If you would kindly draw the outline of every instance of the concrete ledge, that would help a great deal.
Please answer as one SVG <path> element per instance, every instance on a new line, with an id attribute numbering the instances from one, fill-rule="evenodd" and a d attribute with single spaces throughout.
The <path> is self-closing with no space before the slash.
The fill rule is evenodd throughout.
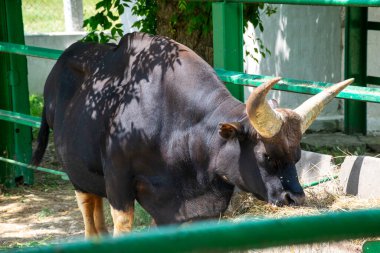
<path id="1" fill-rule="evenodd" d="M 305 151 L 302 150 L 301 156 L 301 160 L 296 164 L 297 172 L 300 179 L 301 183 L 309 183 L 320 179 L 327 176 L 331 176 L 333 171 L 334 166 L 332 165 L 332 161 L 333 157 L 330 155 L 321 154 L 313 152 Z"/>
<path id="2" fill-rule="evenodd" d="M 339 178 L 344 191 L 346 194 L 355 195 L 361 198 L 380 198 L 380 159 L 372 157 L 366 156 L 347 156 L 341 166 Z"/>
<path id="3" fill-rule="evenodd" d="M 356 150 L 366 150 L 366 144 L 364 141 L 360 140 L 358 136 L 352 135 L 348 135 L 341 133 L 328 133 L 330 134 L 322 133 L 315 133 L 313 134 L 308 134 L 304 135 L 301 141 L 301 147 L 304 148 L 313 150 L 314 149 L 326 148 L 329 149 L 334 150 L 338 147 L 343 149 Z"/>

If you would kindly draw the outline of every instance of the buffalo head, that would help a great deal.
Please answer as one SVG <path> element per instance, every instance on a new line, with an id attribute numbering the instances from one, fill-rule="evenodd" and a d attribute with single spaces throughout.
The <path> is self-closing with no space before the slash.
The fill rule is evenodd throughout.
<path id="1" fill-rule="evenodd" d="M 353 82 L 353 79 L 347 80 L 329 87 L 320 93 L 310 98 L 295 110 L 279 108 L 268 103 L 266 96 L 269 91 L 281 78 L 275 78 L 256 88 L 247 100 L 246 109 L 241 118 L 235 122 L 228 122 L 219 124 L 220 147 L 216 162 L 217 174 L 226 181 L 237 186 L 243 190 L 252 193 L 258 198 L 279 206 L 284 205 L 301 205 L 306 198 L 298 179 L 295 164 L 299 161 L 301 153 L 300 144 L 302 135 L 315 119 L 327 103 L 333 99 L 337 94 L 349 84 Z"/>

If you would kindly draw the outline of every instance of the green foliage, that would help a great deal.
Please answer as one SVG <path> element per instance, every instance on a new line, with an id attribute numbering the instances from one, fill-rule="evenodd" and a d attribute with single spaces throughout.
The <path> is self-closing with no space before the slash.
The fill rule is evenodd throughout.
<path id="1" fill-rule="evenodd" d="M 34 94 L 29 96 L 30 111 L 30 115 L 38 117 L 41 117 L 43 108 L 43 97 L 40 95 L 36 95 Z M 37 128 L 33 128 L 32 131 L 33 139 L 35 139 L 37 137 L 39 129 Z"/>
<path id="2" fill-rule="evenodd" d="M 157 15 L 158 7 L 157 0 L 138 0 L 132 8 L 132 14 L 140 17 L 141 19 L 135 22 L 132 27 L 136 27 L 139 31 L 144 32 L 151 34 L 156 34 L 157 26 Z"/>
<path id="3" fill-rule="evenodd" d="M 89 31 L 88 35 L 82 41 L 95 41 L 101 43 L 105 43 L 111 40 L 117 40 L 118 37 L 123 35 L 122 25 L 120 22 L 120 17 L 124 12 L 124 8 L 130 6 L 128 5 L 132 0 L 100 0 L 96 5 L 97 13 L 89 18 L 84 20 L 83 27 Z M 110 33 L 106 33 L 107 29 Z M 101 31 L 98 34 L 97 31 Z"/>
<path id="4" fill-rule="evenodd" d="M 269 4 L 259 3 L 255 3 L 253 4 L 248 4 L 244 5 L 244 25 L 245 32 L 248 26 L 248 22 L 251 22 L 254 27 L 256 28 L 258 27 L 261 32 L 264 32 L 264 28 L 261 17 L 262 13 L 263 13 L 268 16 L 270 16 L 276 13 L 277 10 L 278 9 Z M 264 59 L 267 55 L 271 55 L 271 51 L 264 45 L 261 39 L 249 36 L 249 38 L 256 42 L 257 46 L 259 47 L 253 49 L 256 54 L 260 54 Z M 257 63 L 259 61 L 258 60 L 254 55 L 247 51 L 246 50 L 246 55 L 250 55 Z"/>
<path id="5" fill-rule="evenodd" d="M 30 114 L 33 116 L 41 117 L 43 106 L 43 97 L 39 95 L 34 95 L 34 94 L 29 96 L 30 110 Z"/>
<path id="6" fill-rule="evenodd" d="M 130 4 L 132 0 L 100 0 L 96 5 L 97 14 L 85 20 L 83 26 L 90 32 L 83 41 L 96 41 L 102 43 L 108 42 L 110 40 L 114 40 L 123 35 L 122 26 L 119 22 L 119 17 L 124 12 L 124 8 Z M 211 13 L 212 11 L 212 2 L 202 2 L 186 0 L 178 0 L 177 11 L 171 14 L 170 27 L 173 33 L 178 29 L 184 29 L 183 24 L 186 20 L 186 31 L 189 35 L 197 31 L 200 40 L 201 35 L 212 31 Z M 156 34 L 157 28 L 157 15 L 159 7 L 158 0 L 137 0 L 132 8 L 132 14 L 141 18 L 132 25 L 144 33 Z M 256 29 L 257 26 L 262 33 L 264 29 L 261 17 L 262 13 L 268 16 L 275 14 L 277 9 L 270 5 L 262 3 L 244 4 L 244 23 L 251 22 Z M 272 53 L 266 48 L 261 40 L 252 38 L 259 47 L 253 50 L 264 58 Z M 160 4 L 165 4 L 167 0 L 161 0 Z M 251 57 L 258 61 L 254 56 Z M 107 29 L 110 33 L 106 33 Z M 245 24 L 245 29 L 248 27 Z"/>
<path id="7" fill-rule="evenodd" d="M 9 246 L 4 246 L 0 245 L 0 250 L 10 250 L 14 249 L 23 248 L 35 247 L 44 246 L 48 245 L 47 240 L 51 238 L 50 237 L 39 241 L 22 242 L 16 242 Z"/>
<path id="8" fill-rule="evenodd" d="M 178 5 L 178 10 L 176 13 L 172 13 L 172 19 L 171 26 L 173 30 L 179 29 L 183 29 L 183 27 L 177 27 L 177 23 L 181 24 L 184 22 L 179 22 L 180 20 L 188 22 L 187 23 L 186 31 L 189 35 L 197 31 L 201 34 L 210 32 L 212 29 L 211 15 L 212 15 L 212 2 L 200 2 L 185 0 L 179 0 Z"/>
<path id="9" fill-rule="evenodd" d="M 135 210 L 134 221 L 133 226 L 135 231 L 140 231 L 149 228 L 152 223 L 152 219 L 150 215 L 144 210 L 138 202 L 135 202 Z"/>
<path id="10" fill-rule="evenodd" d="M 45 218 L 54 214 L 54 213 L 51 209 L 47 208 L 43 208 L 37 215 L 38 215 L 38 218 L 43 219 L 41 218 Z"/>

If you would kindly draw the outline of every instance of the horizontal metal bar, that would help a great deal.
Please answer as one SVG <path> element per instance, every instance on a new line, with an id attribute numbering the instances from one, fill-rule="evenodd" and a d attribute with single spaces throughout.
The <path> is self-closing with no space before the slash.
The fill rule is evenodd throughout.
<path id="1" fill-rule="evenodd" d="M 0 109 L 0 120 L 3 120 L 20 124 L 33 127 L 39 128 L 40 126 L 40 124 L 41 118 L 28 115 L 14 112 L 12 112 Z"/>
<path id="2" fill-rule="evenodd" d="M 54 170 L 46 168 L 35 166 L 34 166 L 20 162 L 10 159 L 2 157 L 0 157 L 0 161 L 8 163 L 19 166 L 30 169 L 44 172 L 60 176 L 64 180 L 69 180 L 69 179 L 66 173 L 64 172 Z"/>
<path id="3" fill-rule="evenodd" d="M 8 252 L 21 252 L 30 253 L 34 252 L 45 253 L 55 252 L 66 253 L 93 253 L 102 252 L 113 253 L 126 251 L 135 253 L 144 252 L 163 252 L 167 253 L 182 252 L 226 252 L 234 250 L 254 249 L 278 246 L 334 241 L 380 236 L 380 209 L 371 209 L 373 210 L 329 213 L 320 215 L 274 219 L 247 220 L 242 222 L 209 222 L 195 223 L 179 227 L 163 227 L 146 232 L 132 233 L 128 235 L 114 238 L 98 238 L 94 240 L 58 245 L 17 250 Z"/>
<path id="4" fill-rule="evenodd" d="M 317 181 L 312 182 L 308 183 L 302 185 L 303 188 L 307 188 L 318 185 L 322 183 L 328 182 L 334 179 L 338 178 L 338 177 L 336 174 L 335 176 L 323 178 Z"/>
<path id="5" fill-rule="evenodd" d="M 30 56 L 42 58 L 52 59 L 57 60 L 62 53 L 63 51 L 59 50 L 43 48 L 39 47 L 29 46 L 11 43 L 4 42 L 0 42 L 0 52 L 12 53 L 17 54 Z"/>
<path id="6" fill-rule="evenodd" d="M 380 77 L 371 76 L 367 76 L 366 79 L 368 84 L 371 84 L 380 85 Z"/>
<path id="7" fill-rule="evenodd" d="M 276 89 L 291 92 L 309 94 L 316 94 L 323 90 L 326 87 L 333 85 L 330 83 L 316 82 L 291 79 L 283 79 L 280 83 L 274 87 Z M 258 86 L 264 81 L 269 79 L 271 77 L 259 75 L 250 75 L 239 72 L 229 71 L 221 69 L 216 69 L 216 71 L 222 81 L 234 84 L 250 86 Z M 57 59 L 62 52 L 63 51 L 50 49 L 27 46 L 9 43 L 0 42 L 0 51 L 29 55 L 29 56 L 42 57 L 41 52 L 46 52 L 43 57 L 51 59 Z M 380 90 L 377 88 L 369 88 L 365 87 L 349 86 L 336 97 L 346 99 L 370 102 L 380 103 Z M 8 48 L 9 45 L 11 49 Z"/>
<path id="8" fill-rule="evenodd" d="M 320 92 L 327 87 L 328 87 L 334 84 L 330 83 L 318 82 L 299 80 L 295 79 L 291 79 L 283 78 L 279 83 L 274 86 L 274 89 L 284 91 L 307 94 L 316 94 Z M 217 74 L 222 81 L 238 85 L 250 86 L 251 87 L 256 87 L 273 77 L 258 75 L 253 75 L 245 74 L 240 72 L 228 71 L 221 69 L 216 69 Z M 353 86 L 349 86 L 338 94 L 337 98 L 347 99 L 370 102 L 380 103 L 380 88 L 374 88 Z"/>
<path id="9" fill-rule="evenodd" d="M 370 21 L 372 22 L 367 22 L 367 30 L 371 30 L 380 31 L 380 22 L 374 22 Z"/>
<path id="10" fill-rule="evenodd" d="M 337 6 L 345 6 L 366 7 L 379 7 L 380 5 L 380 0 L 227 0 L 227 2 L 236 3 L 261 3 L 280 4 L 284 4 L 305 5 L 316 5 Z"/>

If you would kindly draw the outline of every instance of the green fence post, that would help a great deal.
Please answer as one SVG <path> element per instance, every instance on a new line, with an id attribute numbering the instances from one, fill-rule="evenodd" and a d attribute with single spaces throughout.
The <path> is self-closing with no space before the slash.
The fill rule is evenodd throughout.
<path id="1" fill-rule="evenodd" d="M 12 108 L 11 100 L 10 93 L 11 95 L 10 87 L 8 83 L 9 55 L 1 53 L 0 56 L 0 109 L 11 110 Z M 4 121 L 0 121 L 0 156 L 9 157 L 13 156 L 14 152 L 14 145 L 13 141 L 14 137 L 13 128 L 13 124 Z M 0 184 L 6 184 L 7 186 L 11 186 L 8 184 L 14 184 L 13 175 L 13 166 L 5 163 L 0 163 Z M 5 0 L 0 0 L 0 40 L 6 40 L 6 32 L 7 28 L 6 23 L 6 15 Z"/>
<path id="2" fill-rule="evenodd" d="M 29 96 L 27 80 L 27 64 L 25 56 L 10 54 L 1 54 L 0 63 L 0 109 L 4 109 L 26 114 L 30 114 L 29 101 Z M 12 158 L 18 161 L 29 163 L 32 149 L 31 146 L 31 128 L 26 126 L 5 122 L 0 122 L 0 155 Z M 21 0 L 0 0 L 0 41 L 13 42 L 11 43 L 25 44 L 24 37 L 22 17 Z M 18 166 L 6 165 L 2 163 L 0 166 L 0 183 L 8 187 L 15 186 L 18 179 L 22 179 L 25 184 L 33 184 L 33 171 Z"/>
<path id="3" fill-rule="evenodd" d="M 214 57 L 214 68 L 222 68 L 227 70 L 243 72 L 243 3 L 229 3 L 225 1 L 223 2 L 217 2 L 212 4 L 213 26 L 213 35 Z M 226 85 L 232 95 L 241 101 L 244 101 L 244 88 L 226 83 Z"/>
<path id="4" fill-rule="evenodd" d="M 345 78 L 355 77 L 355 82 L 353 85 L 366 87 L 367 65 L 367 31 L 368 9 L 367 7 L 346 7 L 346 14 L 345 39 Z M 365 135 L 367 127 L 367 114 L 366 103 L 362 102 L 345 100 L 345 132 L 348 134 L 360 133 Z"/>

